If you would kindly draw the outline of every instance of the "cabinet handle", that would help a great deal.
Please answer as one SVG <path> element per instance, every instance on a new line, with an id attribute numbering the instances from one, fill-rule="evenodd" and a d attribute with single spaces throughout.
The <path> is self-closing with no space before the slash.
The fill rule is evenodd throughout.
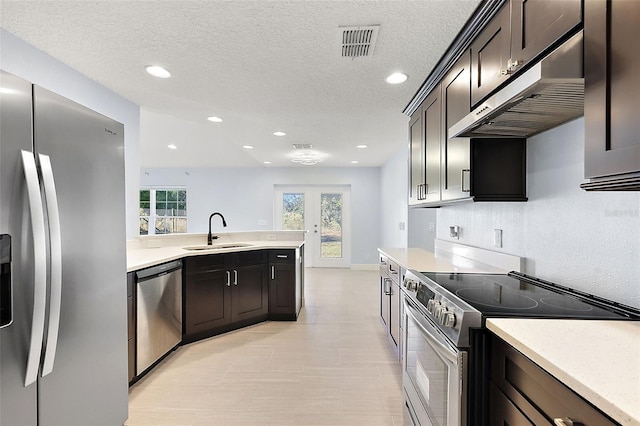
<path id="1" fill-rule="evenodd" d="M 523 61 L 509 59 L 507 65 L 510 73 L 514 71 L 514 69 L 521 65 Z"/>
<path id="2" fill-rule="evenodd" d="M 275 278 L 275 266 L 272 265 L 271 270 L 271 279 L 274 280 Z"/>
<path id="3" fill-rule="evenodd" d="M 554 424 L 557 426 L 581 426 L 582 424 L 583 423 L 575 422 L 571 419 L 567 417 L 564 418 L 554 418 Z"/>
<path id="4" fill-rule="evenodd" d="M 470 188 L 465 189 L 465 172 L 469 173 L 469 177 L 470 175 L 470 169 L 462 169 L 461 172 L 461 191 L 464 192 L 470 192 Z"/>
<path id="5" fill-rule="evenodd" d="M 236 287 L 238 284 L 238 274 L 237 270 L 234 270 L 234 281 L 233 283 Z"/>
<path id="6" fill-rule="evenodd" d="M 282 258 L 287 259 L 288 257 L 288 255 L 279 255 L 275 256 L 278 258 Z"/>
<path id="7" fill-rule="evenodd" d="M 387 295 L 391 295 L 391 290 L 390 279 L 386 278 L 384 278 L 384 294 Z M 388 288 L 387 286 L 388 284 Z"/>
<path id="8" fill-rule="evenodd" d="M 500 75 L 505 76 L 509 75 L 510 74 L 510 70 L 508 69 L 500 69 Z"/>
<path id="9" fill-rule="evenodd" d="M 227 280 L 226 284 L 229 288 L 231 284 L 230 277 L 230 271 L 226 271 L 227 276 Z"/>

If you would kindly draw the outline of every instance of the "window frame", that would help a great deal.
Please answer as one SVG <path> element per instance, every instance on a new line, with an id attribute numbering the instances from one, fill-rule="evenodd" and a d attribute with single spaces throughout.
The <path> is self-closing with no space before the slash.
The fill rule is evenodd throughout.
<path id="1" fill-rule="evenodd" d="M 188 191 L 186 186 L 142 186 L 139 190 L 138 204 L 139 210 L 139 235 L 164 235 L 182 233 L 184 232 L 170 232 L 170 231 L 159 233 L 156 232 L 156 226 L 158 218 L 175 219 L 185 219 L 185 229 L 184 233 L 188 233 Z M 160 191 L 184 191 L 184 215 L 159 215 L 157 207 L 157 192 Z M 143 214 L 141 203 L 141 195 L 142 191 L 149 191 L 149 215 Z M 140 233 L 141 229 L 140 223 L 145 217 L 147 220 L 147 234 Z M 165 196 L 165 203 L 167 198 Z"/>

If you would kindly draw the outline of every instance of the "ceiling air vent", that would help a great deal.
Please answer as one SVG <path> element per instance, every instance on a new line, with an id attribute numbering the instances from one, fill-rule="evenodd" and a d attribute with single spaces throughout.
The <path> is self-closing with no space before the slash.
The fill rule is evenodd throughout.
<path id="1" fill-rule="evenodd" d="M 312 145 L 310 144 L 294 144 L 292 145 L 293 149 L 297 150 L 312 149 Z"/>
<path id="2" fill-rule="evenodd" d="M 340 33 L 342 50 L 342 57 L 353 59 L 359 57 L 365 57 L 372 56 L 379 29 L 379 25 L 374 25 L 372 26 L 363 26 L 341 27 L 338 28 Z"/>

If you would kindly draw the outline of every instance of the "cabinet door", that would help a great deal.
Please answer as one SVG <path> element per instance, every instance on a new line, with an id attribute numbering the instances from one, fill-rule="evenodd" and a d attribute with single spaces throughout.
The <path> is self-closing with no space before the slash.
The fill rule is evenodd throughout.
<path id="1" fill-rule="evenodd" d="M 473 107 L 488 95 L 508 78 L 507 63 L 510 57 L 510 6 L 508 1 L 498 13 L 481 32 L 470 46 L 472 67 L 471 76 L 471 98 Z"/>
<path id="2" fill-rule="evenodd" d="M 296 314 L 296 269 L 295 264 L 278 263 L 270 265 L 269 303 L 269 314 Z"/>
<path id="3" fill-rule="evenodd" d="M 426 156 L 425 161 L 425 184 L 423 190 L 423 202 L 438 202 L 441 198 L 441 183 L 440 179 L 441 167 L 441 141 L 443 136 L 442 125 L 442 97 L 441 86 L 437 85 L 425 100 L 422 114 L 424 131 Z"/>
<path id="4" fill-rule="evenodd" d="M 423 191 L 425 179 L 425 150 L 421 109 L 420 107 L 410 119 L 409 128 L 409 135 L 410 139 L 409 148 L 410 167 L 409 176 L 409 205 L 413 205 L 421 203 L 423 199 Z"/>
<path id="5" fill-rule="evenodd" d="M 206 331 L 229 324 L 231 320 L 231 277 L 227 270 L 220 270 L 201 274 L 187 275 L 185 285 L 185 331 L 187 335 L 194 333 Z"/>
<path id="6" fill-rule="evenodd" d="M 581 23 L 581 0 L 511 0 L 511 62 L 510 73 L 514 72 L 533 59 Z"/>
<path id="7" fill-rule="evenodd" d="M 390 324 L 389 318 L 390 312 L 390 289 L 392 284 L 392 280 L 385 274 L 380 274 L 380 315 L 383 322 L 387 327 L 387 331 Z"/>
<path id="8" fill-rule="evenodd" d="M 470 197 L 470 138 L 450 138 L 448 132 L 449 128 L 470 112 L 470 74 L 469 70 L 470 66 L 469 52 L 467 50 L 451 69 L 445 77 L 442 83 L 442 109 L 443 113 L 442 122 L 443 129 L 442 146 L 441 200 L 452 200 Z"/>
<path id="9" fill-rule="evenodd" d="M 590 178 L 640 172 L 640 138 L 638 134 L 638 128 L 640 105 L 640 57 L 637 46 L 640 42 L 640 2 L 624 0 L 590 0 L 584 2 L 585 128 L 585 177 Z"/>
<path id="10" fill-rule="evenodd" d="M 489 399 L 490 403 L 489 412 L 489 425 L 532 426 L 534 425 L 525 415 L 521 413 L 515 405 L 498 390 L 494 384 L 490 382 L 490 395 Z"/>
<path id="11" fill-rule="evenodd" d="M 231 271 L 232 277 L 232 322 L 251 319 L 268 313 L 268 283 L 266 273 L 266 265 L 262 264 L 258 265 L 239 267 Z"/>
<path id="12" fill-rule="evenodd" d="M 395 282 L 391 282 L 390 287 L 391 293 L 389 301 L 390 305 L 389 310 L 389 320 L 390 324 L 389 331 L 392 338 L 396 346 L 398 346 L 400 342 L 400 288 Z"/>

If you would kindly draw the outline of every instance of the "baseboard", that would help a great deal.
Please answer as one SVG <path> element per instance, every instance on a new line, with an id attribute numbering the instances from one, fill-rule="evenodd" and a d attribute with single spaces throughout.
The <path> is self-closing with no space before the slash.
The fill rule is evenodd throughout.
<path id="1" fill-rule="evenodd" d="M 369 270 L 376 271 L 379 269 L 379 265 L 377 263 L 375 264 L 352 264 L 351 267 L 352 270 Z"/>

